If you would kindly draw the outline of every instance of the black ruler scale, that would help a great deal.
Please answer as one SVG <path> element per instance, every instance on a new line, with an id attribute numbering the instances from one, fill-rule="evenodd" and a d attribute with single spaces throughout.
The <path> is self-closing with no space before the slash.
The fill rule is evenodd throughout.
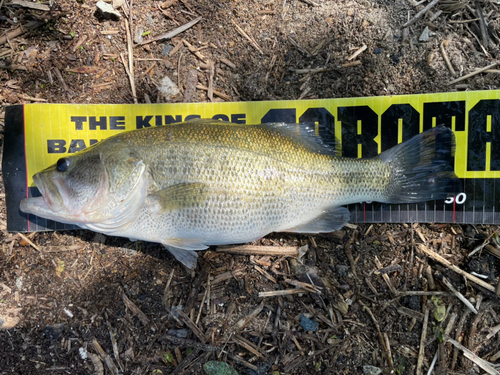
<path id="1" fill-rule="evenodd" d="M 28 161 L 39 156 L 27 153 L 27 134 L 39 114 L 54 108 L 69 115 L 54 121 L 60 126 L 72 127 L 83 134 L 87 125 L 91 129 L 124 131 L 139 128 L 154 126 L 163 126 L 193 118 L 208 117 L 242 123 L 275 122 L 298 123 L 297 128 L 299 132 L 313 126 L 326 144 L 335 145 L 340 155 L 347 157 L 372 157 L 434 126 L 442 124 L 454 130 L 457 140 L 455 171 L 461 179 L 463 188 L 454 198 L 415 204 L 388 204 L 363 202 L 349 206 L 352 223 L 374 223 L 429 222 L 483 224 L 500 224 L 500 184 L 496 183 L 500 175 L 500 110 L 500 95 L 498 91 L 479 92 L 419 95 L 413 96 L 317 100 L 307 101 L 231 103 L 163 104 L 146 106 L 122 105 L 74 105 L 40 104 L 9 106 L 6 111 L 4 137 L 3 174 L 6 192 L 7 214 L 7 226 L 9 231 L 35 231 L 76 229 L 74 225 L 63 224 L 21 213 L 18 204 L 23 198 L 41 195 L 35 186 L 29 186 L 30 177 L 36 171 L 28 171 Z M 43 150 L 52 163 L 65 154 L 75 152 L 98 140 L 82 137 L 76 140 L 47 140 Z M 95 113 L 103 116 L 82 116 L 82 107 L 84 113 Z M 392 104 L 383 106 L 378 102 L 393 100 Z M 28 107 L 32 123 L 26 120 Z M 106 112 L 114 112 L 114 116 L 104 117 Z M 205 117 L 194 113 L 208 113 Z M 450 96 L 454 100 L 441 100 Z M 345 105 L 351 103 L 359 105 Z"/>

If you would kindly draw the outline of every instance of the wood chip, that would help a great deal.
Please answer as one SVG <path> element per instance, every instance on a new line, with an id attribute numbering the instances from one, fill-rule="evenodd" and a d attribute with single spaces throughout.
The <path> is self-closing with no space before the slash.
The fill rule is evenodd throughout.
<path id="1" fill-rule="evenodd" d="M 236 67 L 236 65 L 229 60 L 225 58 L 221 58 L 220 61 L 222 63 L 233 69 L 237 68 Z"/>
<path id="2" fill-rule="evenodd" d="M 27 1 L 21 0 L 11 0 L 9 4 L 10 5 L 17 5 L 22 7 L 27 8 L 44 11 L 50 11 L 50 7 L 49 6 L 45 4 L 35 3 Z"/>
<path id="3" fill-rule="evenodd" d="M 261 358 L 265 357 L 254 344 L 239 335 L 233 335 L 232 341 L 248 350 L 253 354 Z"/>
<path id="4" fill-rule="evenodd" d="M 41 21 L 31 21 L 14 30 L 9 32 L 5 35 L 1 37 L 0 38 L 0 45 L 2 45 L 8 41 L 13 39 L 25 33 L 33 30 L 36 28 L 45 24 L 45 22 Z"/>
<path id="5" fill-rule="evenodd" d="M 92 345 L 106 365 L 110 371 L 112 375 L 117 375 L 122 372 L 120 372 L 114 363 L 112 359 L 104 350 L 98 341 L 94 338 L 92 342 Z"/>
<path id="6" fill-rule="evenodd" d="M 175 29 L 168 32 L 144 41 L 143 42 L 136 45 L 135 46 L 135 47 L 151 43 L 155 41 L 167 39 L 170 39 L 183 32 L 187 30 L 199 22 L 202 18 L 201 16 Z"/>
<path id="7" fill-rule="evenodd" d="M 232 327 L 234 331 L 238 331 L 244 328 L 249 325 L 252 320 L 261 312 L 264 306 L 264 301 L 262 301 L 259 306 L 243 318 L 240 320 Z"/>
<path id="8" fill-rule="evenodd" d="M 129 310 L 131 310 L 132 314 L 138 317 L 141 322 L 146 326 L 149 325 L 150 322 L 146 315 L 128 298 L 124 292 L 122 292 L 122 299 L 124 303 Z"/>

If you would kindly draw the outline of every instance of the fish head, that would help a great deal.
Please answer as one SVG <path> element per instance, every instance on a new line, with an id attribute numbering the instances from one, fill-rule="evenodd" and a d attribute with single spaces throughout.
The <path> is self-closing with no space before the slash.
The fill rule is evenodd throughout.
<path id="1" fill-rule="evenodd" d="M 146 183 L 143 178 L 145 167 L 144 163 L 126 148 L 100 147 L 94 147 L 70 156 L 59 159 L 57 163 L 34 175 L 33 179 L 42 196 L 24 199 L 20 204 L 21 211 L 45 218 L 60 222 L 80 225 L 86 227 L 90 225 L 100 225 L 110 231 L 119 229 L 134 219 L 146 195 Z"/>
<path id="2" fill-rule="evenodd" d="M 72 156 L 59 159 L 57 163 L 35 174 L 33 179 L 42 196 L 23 200 L 20 207 L 21 211 L 54 220 L 64 222 L 79 223 L 88 221 L 87 215 L 94 213 L 106 205 L 109 197 L 109 175 L 99 152 L 83 152 Z"/>

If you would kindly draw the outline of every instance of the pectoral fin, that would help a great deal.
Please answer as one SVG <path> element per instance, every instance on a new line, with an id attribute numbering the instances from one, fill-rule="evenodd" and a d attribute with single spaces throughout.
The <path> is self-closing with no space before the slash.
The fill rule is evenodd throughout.
<path id="1" fill-rule="evenodd" d="M 198 238 L 194 239 L 184 238 L 170 238 L 161 242 L 171 253 L 174 257 L 188 268 L 193 269 L 196 267 L 197 260 L 198 254 L 194 251 L 199 250 L 204 250 L 208 248 L 208 246 L 204 244 L 204 240 Z"/>
<path id="2" fill-rule="evenodd" d="M 167 213 L 166 212 L 183 208 L 196 206 L 204 202 L 207 196 L 207 185 L 202 183 L 182 183 L 180 184 L 173 185 L 147 196 L 146 204 L 148 204 L 153 212 L 159 214 Z"/>
<path id="3" fill-rule="evenodd" d="M 322 214 L 316 218 L 308 222 L 296 227 L 285 230 L 286 232 L 305 233 L 326 233 L 341 229 L 350 219 L 350 213 L 348 209 L 344 207 L 333 207 Z"/>
<path id="4" fill-rule="evenodd" d="M 190 269 L 194 269 L 196 267 L 197 261 L 198 256 L 196 252 L 192 250 L 189 250 L 181 249 L 166 245 L 164 245 L 167 249 L 177 260 Z"/>

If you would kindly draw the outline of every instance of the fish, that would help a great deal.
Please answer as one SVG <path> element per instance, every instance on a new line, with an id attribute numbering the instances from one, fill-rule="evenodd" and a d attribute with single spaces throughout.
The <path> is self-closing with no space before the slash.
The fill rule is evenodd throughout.
<path id="1" fill-rule="evenodd" d="M 462 188 L 451 164 L 454 152 L 454 133 L 446 126 L 437 126 L 371 158 L 362 159 L 341 157 L 336 150 L 340 148 L 316 135 L 314 127 L 304 126 L 305 131 L 297 132 L 297 124 L 278 123 L 246 125 L 210 120 L 195 120 L 186 122 L 119 133 L 75 154 L 66 156 L 32 177 L 42 196 L 23 199 L 20 203 L 20 210 L 25 213 L 110 235 L 163 244 L 179 262 L 192 269 L 197 265 L 197 250 L 203 250 L 212 245 L 225 245 L 255 241 L 272 232 L 315 233 L 328 233 L 342 228 L 351 218 L 345 205 L 362 202 L 410 203 L 444 199 L 457 194 Z"/>

